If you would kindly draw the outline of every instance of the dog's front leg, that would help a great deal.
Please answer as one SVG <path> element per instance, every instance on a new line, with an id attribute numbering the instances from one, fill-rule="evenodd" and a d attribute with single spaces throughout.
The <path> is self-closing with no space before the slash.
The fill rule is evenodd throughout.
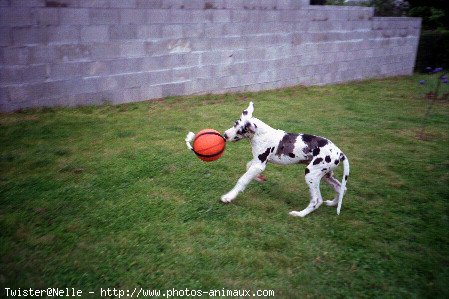
<path id="1" fill-rule="evenodd" d="M 243 176 L 237 181 L 237 183 L 233 189 L 226 194 L 221 197 L 221 201 L 225 203 L 228 203 L 235 199 L 240 192 L 244 191 L 244 190 L 249 183 L 261 173 L 263 172 L 266 166 L 265 163 L 261 163 L 260 161 L 254 161 Z"/>

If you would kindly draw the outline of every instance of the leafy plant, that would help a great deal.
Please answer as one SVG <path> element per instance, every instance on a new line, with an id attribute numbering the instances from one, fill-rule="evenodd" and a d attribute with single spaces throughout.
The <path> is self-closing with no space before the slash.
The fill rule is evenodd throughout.
<path id="1" fill-rule="evenodd" d="M 420 80 L 418 84 L 425 86 L 428 90 L 425 94 L 425 99 L 430 100 L 430 102 L 425 113 L 422 126 L 420 131 L 417 137 L 422 140 L 426 139 L 425 132 L 425 128 L 428 121 L 431 115 L 432 109 L 436 101 L 444 101 L 448 100 L 449 96 L 449 92 L 441 93 L 442 84 L 448 84 L 447 72 L 440 67 L 434 69 L 430 67 L 427 67 L 426 70 L 431 78 L 428 80 Z"/>

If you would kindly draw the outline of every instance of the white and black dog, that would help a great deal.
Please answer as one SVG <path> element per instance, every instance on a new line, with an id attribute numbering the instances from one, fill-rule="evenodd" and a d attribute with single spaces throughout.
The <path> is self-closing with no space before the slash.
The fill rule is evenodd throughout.
<path id="1" fill-rule="evenodd" d="M 340 211 L 343 197 L 345 191 L 349 173 L 349 161 L 342 151 L 330 141 L 322 137 L 305 134 L 294 134 L 272 128 L 260 120 L 253 117 L 254 105 L 250 102 L 249 107 L 243 111 L 240 119 L 236 121 L 234 126 L 224 132 L 223 137 L 228 141 L 236 141 L 247 138 L 251 141 L 253 159 L 247 163 L 247 170 L 231 191 L 221 197 L 222 202 L 229 203 L 237 197 L 238 193 L 244 191 L 245 187 L 254 179 L 263 180 L 261 174 L 264 170 L 268 162 L 281 165 L 302 164 L 307 164 L 305 171 L 305 180 L 309 187 L 311 199 L 309 204 L 303 211 L 291 211 L 289 215 L 303 217 L 318 208 L 323 202 L 319 188 L 322 177 L 333 188 L 336 194 L 334 199 L 324 202 L 329 206 L 337 206 L 337 215 Z M 341 162 L 343 166 L 343 178 L 341 184 L 333 175 L 333 171 Z"/>

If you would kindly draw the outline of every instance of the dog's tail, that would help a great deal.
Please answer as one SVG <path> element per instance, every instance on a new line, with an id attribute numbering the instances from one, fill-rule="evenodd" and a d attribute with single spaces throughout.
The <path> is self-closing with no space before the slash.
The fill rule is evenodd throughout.
<path id="1" fill-rule="evenodd" d="M 349 166 L 349 162 L 346 156 L 342 154 L 341 159 L 343 163 L 343 176 L 338 200 L 337 213 L 339 216 L 341 208 L 344 194 L 345 194 L 346 190 L 346 185 L 349 175 L 350 168 Z"/>
<path id="2" fill-rule="evenodd" d="M 193 132 L 189 132 L 186 137 L 185 141 L 188 148 L 188 149 L 193 150 L 193 148 L 191 144 L 191 143 L 195 138 L 195 134 Z"/>

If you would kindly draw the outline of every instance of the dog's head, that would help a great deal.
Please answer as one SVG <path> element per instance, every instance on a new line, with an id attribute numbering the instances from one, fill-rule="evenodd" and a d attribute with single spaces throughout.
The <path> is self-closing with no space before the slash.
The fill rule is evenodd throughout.
<path id="1" fill-rule="evenodd" d="M 255 133 L 257 128 L 256 124 L 252 120 L 252 115 L 254 111 L 254 107 L 253 102 L 250 102 L 248 108 L 243 111 L 239 119 L 235 122 L 234 126 L 229 129 L 225 131 L 223 135 L 226 141 L 236 141 L 240 140 L 244 138 L 251 138 Z"/>

